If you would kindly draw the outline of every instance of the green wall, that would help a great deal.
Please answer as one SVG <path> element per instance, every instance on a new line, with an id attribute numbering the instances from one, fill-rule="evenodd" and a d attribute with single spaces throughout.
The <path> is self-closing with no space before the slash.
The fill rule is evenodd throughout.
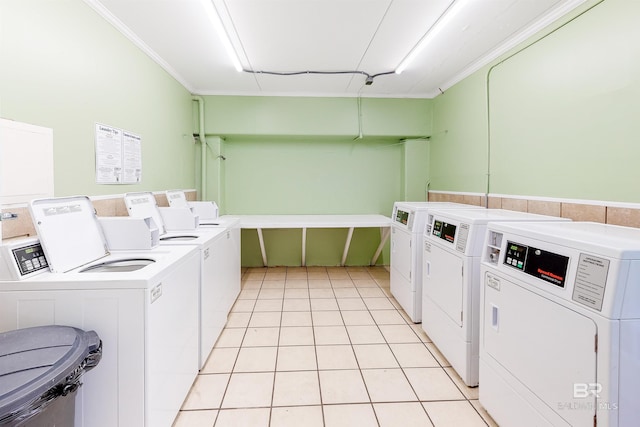
<path id="1" fill-rule="evenodd" d="M 624 0 L 589 1 L 582 9 L 555 26 L 555 30 L 541 33 L 499 60 L 472 75 L 434 99 L 433 132 L 431 143 L 430 177 L 432 190 L 471 192 L 628 202 L 640 202 L 640 193 L 633 184 L 640 181 L 640 147 L 636 143 L 640 128 L 640 45 L 635 41 L 640 40 L 640 2 Z"/>
<path id="2" fill-rule="evenodd" d="M 484 72 L 480 71 L 467 78 L 434 99 L 433 132 L 430 143 L 431 154 L 430 159 L 430 190 L 437 190 L 485 193 L 487 188 L 487 125 L 486 92 Z"/>
<path id="3" fill-rule="evenodd" d="M 222 96 L 206 96 L 205 119 L 206 133 L 211 135 L 232 136 L 312 136 L 321 139 L 329 137 L 357 137 L 359 133 L 359 117 L 361 117 L 361 128 L 364 136 L 400 138 L 422 137 L 430 134 L 431 128 L 431 101 L 423 99 L 364 98 L 283 97 Z"/>
<path id="4" fill-rule="evenodd" d="M 640 1 L 607 0 L 524 51 L 494 68 L 489 76 L 489 95 L 491 138 L 491 191 L 498 193 L 634 202 L 640 202 L 640 191 L 633 184 L 640 182 L 640 147 L 637 142 L 640 131 L 640 35 Z"/>
<path id="5" fill-rule="evenodd" d="M 402 144 L 387 141 L 349 140 L 316 141 L 309 139 L 293 139 L 251 140 L 243 139 L 230 139 L 225 145 L 226 190 L 225 209 L 231 213 L 258 214 L 337 214 L 390 213 L 396 197 L 402 196 L 401 178 L 402 174 Z"/>
<path id="6" fill-rule="evenodd" d="M 390 99 L 250 97 L 207 96 L 205 100 L 205 125 L 209 143 L 207 191 L 209 197 L 217 200 L 224 214 L 381 214 L 389 216 L 395 200 L 425 200 L 429 158 L 428 142 L 420 138 L 431 134 L 431 100 L 405 99 Z M 309 231 L 307 242 L 307 265 L 339 265 L 347 230 L 337 230 Z M 301 231 L 265 231 L 269 265 L 300 265 Z M 356 230 L 347 264 L 354 265 L 368 264 L 380 238 L 379 229 Z M 243 236 L 243 266 L 262 265 L 255 231 L 244 231 Z M 388 247 L 379 262 L 388 264 Z M 418 184 L 407 185 L 415 175 Z"/>
<path id="7" fill-rule="evenodd" d="M 406 99 L 204 96 L 208 170 L 206 199 L 218 200 L 223 213 L 377 213 L 389 215 L 394 200 L 423 200 L 427 186 L 433 190 L 640 202 L 635 183 L 640 181 L 640 147 L 635 143 L 640 130 L 640 25 L 640 2 L 625 0 L 589 0 L 581 9 L 431 100 Z M 74 194 L 115 194 L 130 191 L 200 187 L 200 148 L 190 137 L 198 127 L 196 109 L 188 91 L 81 0 L 17 0 L 0 2 L 0 117 L 54 128 L 55 194 L 59 196 Z M 138 185 L 96 185 L 94 171 L 94 126 L 96 122 L 119 127 L 143 136 L 143 183 Z M 309 234 L 308 264 L 337 264 L 344 230 Z M 296 265 L 300 254 L 290 243 L 300 239 L 299 234 L 276 232 L 267 238 L 277 264 Z M 366 263 L 379 232 L 371 229 L 355 236 L 349 264 Z M 260 264 L 254 235 L 245 233 L 244 265 Z M 380 262 L 389 261 L 387 251 Z"/>
<path id="8" fill-rule="evenodd" d="M 17 0 L 0 2 L 0 117 L 54 128 L 55 196 L 78 194 L 96 195 L 175 188 L 201 188 L 201 150 L 191 137 L 198 127 L 197 109 L 190 93 L 82 0 Z M 423 197 L 428 165 L 428 146 L 425 141 L 402 143 L 431 135 L 431 100 L 391 99 L 212 96 L 206 98 L 207 168 L 207 194 L 202 198 L 218 200 L 224 213 L 377 213 L 389 215 L 394 201 Z M 143 182 L 138 185 L 95 185 L 95 122 L 118 127 L 142 136 Z M 308 264 L 338 264 L 346 230 L 331 230 L 326 233 L 309 232 Z M 366 264 L 379 237 L 379 230 L 358 230 L 354 237 L 348 264 Z M 300 251 L 285 250 L 293 236 L 277 232 L 267 243 L 276 246 L 275 263 L 295 265 Z M 249 263 L 255 263 L 256 246 L 245 245 Z M 414 172 L 420 176 L 419 184 L 409 185 Z M 380 262 L 389 262 L 387 249 Z"/>
<path id="9" fill-rule="evenodd" d="M 54 134 L 55 196 L 78 194 L 94 195 L 123 193 L 128 191 L 163 190 L 170 188 L 194 188 L 195 182 L 196 147 L 192 138 L 192 103 L 190 94 L 187 90 L 81 0 L 2 0 L 0 7 L 0 117 L 53 128 Z M 95 185 L 94 128 L 96 122 L 124 129 L 142 136 L 143 182 L 137 185 Z"/>

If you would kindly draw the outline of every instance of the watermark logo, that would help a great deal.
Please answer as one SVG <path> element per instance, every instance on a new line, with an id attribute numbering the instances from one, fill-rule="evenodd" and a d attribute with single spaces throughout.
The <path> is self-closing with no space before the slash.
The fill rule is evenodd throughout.
<path id="1" fill-rule="evenodd" d="M 558 402 L 557 406 L 558 410 L 586 410 L 590 411 L 603 410 L 618 410 L 618 403 L 607 402 L 599 400 L 603 391 L 602 383 L 573 383 L 573 399 L 589 399 L 584 401 Z"/>
<path id="2" fill-rule="evenodd" d="M 588 398 L 592 396 L 596 398 L 600 398 L 600 394 L 602 391 L 602 385 L 599 383 L 574 383 L 573 388 L 573 397 L 577 399 L 584 398 Z"/>

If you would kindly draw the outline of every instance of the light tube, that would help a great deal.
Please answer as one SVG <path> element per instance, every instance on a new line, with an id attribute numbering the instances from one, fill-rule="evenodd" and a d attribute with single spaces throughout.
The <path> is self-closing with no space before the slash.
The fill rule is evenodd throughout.
<path id="1" fill-rule="evenodd" d="M 407 67 L 418 55 L 428 43 L 432 41 L 437 35 L 464 7 L 466 0 L 456 0 L 440 17 L 436 22 L 420 40 L 395 69 L 395 73 L 398 74 L 402 73 Z"/>
<path id="2" fill-rule="evenodd" d="M 241 72 L 243 71 L 243 67 L 231 42 L 228 34 L 224 26 L 218 13 L 211 0 L 201 0 L 209 19 L 213 25 L 219 37 L 222 42 L 229 57 L 236 71 Z"/>

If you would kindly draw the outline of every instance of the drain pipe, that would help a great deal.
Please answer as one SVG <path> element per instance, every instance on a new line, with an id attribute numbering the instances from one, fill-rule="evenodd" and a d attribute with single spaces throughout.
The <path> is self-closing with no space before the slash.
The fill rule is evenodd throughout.
<path id="1" fill-rule="evenodd" d="M 198 102 L 199 122 L 199 128 L 198 135 L 200 140 L 201 148 L 201 200 L 206 200 L 206 190 L 207 186 L 206 182 L 207 176 L 207 164 L 206 160 L 207 150 L 207 144 L 205 135 L 204 116 L 204 99 L 200 96 L 193 96 L 192 100 Z"/>

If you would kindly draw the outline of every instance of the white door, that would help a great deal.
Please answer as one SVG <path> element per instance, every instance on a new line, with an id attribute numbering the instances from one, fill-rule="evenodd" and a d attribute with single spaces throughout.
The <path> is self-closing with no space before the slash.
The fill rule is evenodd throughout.
<path id="1" fill-rule="evenodd" d="M 147 406 L 145 427 L 170 427 L 173 422 L 197 375 L 199 366 L 199 323 L 198 308 L 200 267 L 199 256 L 190 256 L 189 261 L 161 277 L 153 288 L 147 291 L 146 347 L 145 352 L 146 359 L 145 380 L 146 385 L 145 398 Z"/>
<path id="2" fill-rule="evenodd" d="M 412 265 L 412 261 L 413 257 L 412 252 L 412 233 L 406 230 L 393 226 L 392 228 L 391 241 L 391 267 L 407 281 L 411 281 Z M 421 250 L 421 247 L 416 249 Z"/>
<path id="3" fill-rule="evenodd" d="M 218 235 L 205 251 L 203 258 L 203 270 L 201 296 L 201 321 L 202 339 L 200 351 L 200 368 L 202 368 L 227 321 L 228 305 L 227 296 L 229 293 L 226 287 L 224 276 L 228 263 L 225 253 L 226 234 Z"/>
<path id="4" fill-rule="evenodd" d="M 222 267 L 222 286 L 224 286 L 224 311 L 225 317 L 230 311 L 241 290 L 240 239 L 240 228 L 236 227 L 226 231 L 222 237 L 223 245 L 220 255 L 222 255 L 224 259 Z"/>
<path id="5" fill-rule="evenodd" d="M 484 334 L 482 338 L 484 351 L 540 399 L 544 404 L 571 425 L 578 426 L 593 425 L 596 405 L 595 395 L 584 390 L 594 388 L 597 382 L 596 367 L 595 337 L 597 328 L 593 320 L 558 303 L 536 294 L 501 277 L 499 290 L 484 285 L 485 293 L 483 311 Z"/>
<path id="6" fill-rule="evenodd" d="M 432 243 L 430 252 L 425 252 L 426 264 L 429 271 L 423 272 L 425 278 L 424 283 L 423 294 L 434 302 L 451 320 L 457 326 L 462 327 L 463 295 L 463 273 L 462 275 L 463 262 L 462 258 Z"/>

